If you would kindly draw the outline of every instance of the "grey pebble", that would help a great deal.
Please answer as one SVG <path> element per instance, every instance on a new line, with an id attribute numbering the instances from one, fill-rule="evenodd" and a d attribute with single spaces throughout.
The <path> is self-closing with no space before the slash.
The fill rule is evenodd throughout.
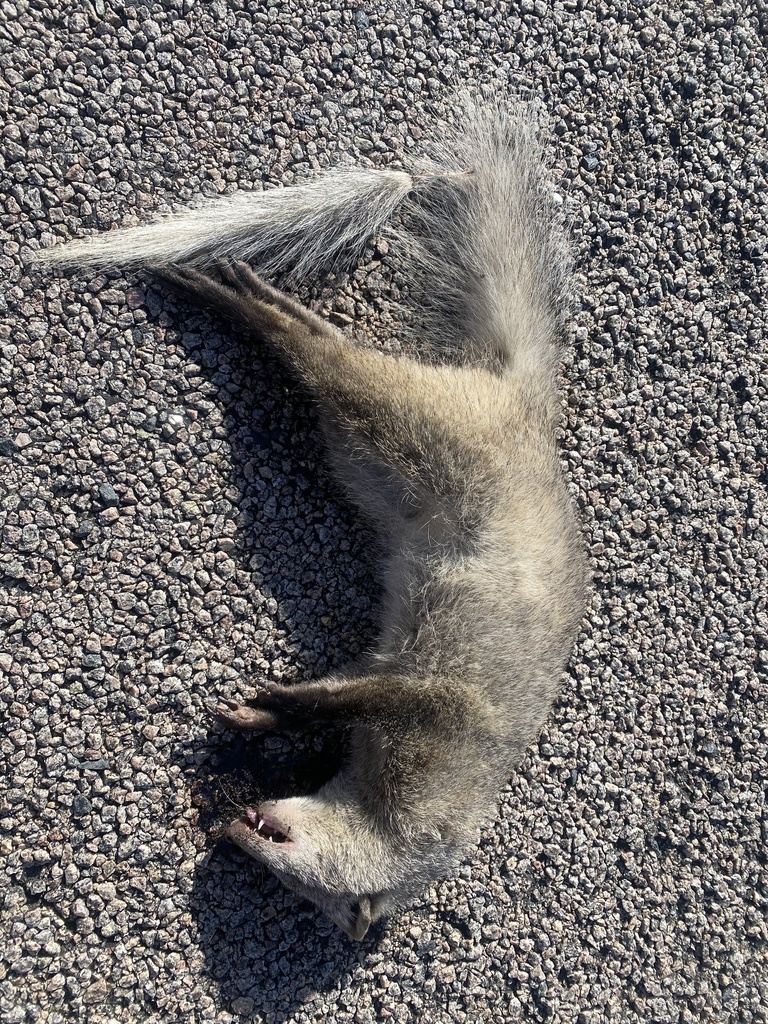
<path id="1" fill-rule="evenodd" d="M 92 804 L 87 798 L 81 795 L 77 795 L 72 802 L 72 811 L 73 817 L 78 818 L 84 817 L 90 813 L 92 809 Z M 82 763 L 80 767 L 85 767 Z"/>
<path id="2" fill-rule="evenodd" d="M 105 483 L 100 485 L 98 491 L 100 503 L 107 508 L 119 506 L 120 500 L 119 496 L 111 484 Z"/>

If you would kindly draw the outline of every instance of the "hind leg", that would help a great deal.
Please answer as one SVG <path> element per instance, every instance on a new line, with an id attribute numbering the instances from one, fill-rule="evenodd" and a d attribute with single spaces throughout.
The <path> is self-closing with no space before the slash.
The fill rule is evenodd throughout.
<path id="1" fill-rule="evenodd" d="M 472 479 L 487 476 L 495 460 L 504 409 L 497 379 L 485 371 L 465 368 L 430 366 L 405 358 L 396 358 L 356 347 L 331 325 L 263 281 L 242 263 L 220 268 L 221 280 L 190 267 L 169 267 L 155 272 L 159 278 L 203 305 L 239 323 L 269 344 L 312 393 L 320 408 L 324 430 L 333 460 L 347 484 L 357 491 L 356 483 L 364 478 L 366 488 L 374 487 L 387 505 L 423 501 L 426 494 L 458 502 Z"/>

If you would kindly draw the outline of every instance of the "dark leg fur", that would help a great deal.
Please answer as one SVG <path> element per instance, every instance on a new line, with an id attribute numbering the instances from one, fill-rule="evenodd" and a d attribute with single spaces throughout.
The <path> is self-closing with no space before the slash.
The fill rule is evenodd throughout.
<path id="1" fill-rule="evenodd" d="M 332 335 L 337 333 L 327 322 L 279 290 L 266 283 L 246 263 L 236 262 L 220 265 L 219 271 L 224 282 L 236 291 L 248 293 L 258 300 L 270 304 L 305 327 L 317 336 Z"/>
<path id="2" fill-rule="evenodd" d="M 164 283 L 173 292 L 229 320 L 242 324 L 268 338 L 273 331 L 283 329 L 287 326 L 276 304 L 266 301 L 240 285 L 233 275 L 228 282 L 217 279 L 209 274 L 190 266 L 174 265 L 151 269 L 152 276 Z"/>
<path id="3" fill-rule="evenodd" d="M 378 677 L 358 677 L 329 684 L 323 681 L 304 683 L 294 687 L 268 686 L 261 690 L 244 706 L 228 699 L 222 702 L 212 711 L 215 719 L 228 727 L 245 730 L 301 729 L 318 725 L 358 720 L 373 708 L 381 708 L 383 704 L 391 706 L 396 698 L 386 680 Z M 396 691 L 400 681 L 396 680 Z"/>
<path id="4" fill-rule="evenodd" d="M 241 730 L 286 730 L 310 728 L 317 725 L 348 724 L 356 722 L 425 722 L 449 712 L 457 700 L 462 704 L 464 696 L 435 681 L 423 687 L 404 677 L 383 674 L 357 677 L 329 682 L 320 680 L 290 687 L 270 686 L 262 690 L 246 706 L 230 700 L 222 701 L 212 712 L 214 718 L 228 727 Z"/>

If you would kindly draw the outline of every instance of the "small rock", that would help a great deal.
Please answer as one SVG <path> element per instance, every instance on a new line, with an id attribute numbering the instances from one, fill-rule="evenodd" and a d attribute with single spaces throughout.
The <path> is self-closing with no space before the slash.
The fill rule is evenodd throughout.
<path id="1" fill-rule="evenodd" d="M 100 485 L 98 493 L 99 495 L 99 499 L 104 507 L 114 507 L 119 505 L 120 500 L 119 496 L 110 483 L 104 483 Z"/>
<path id="2" fill-rule="evenodd" d="M 81 818 L 91 813 L 92 809 L 92 804 L 86 797 L 81 794 L 79 794 L 74 797 L 72 804 L 72 815 L 76 818 Z"/>

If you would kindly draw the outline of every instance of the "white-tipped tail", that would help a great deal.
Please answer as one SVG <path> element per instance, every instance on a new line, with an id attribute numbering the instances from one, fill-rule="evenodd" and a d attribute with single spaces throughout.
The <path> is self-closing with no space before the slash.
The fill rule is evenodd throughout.
<path id="1" fill-rule="evenodd" d="M 252 263 L 267 275 L 290 269 L 296 280 L 331 262 L 343 252 L 353 253 L 383 226 L 414 185 L 412 177 L 403 171 L 335 170 L 294 188 L 276 188 L 261 192 L 237 193 L 170 216 L 150 225 L 112 231 L 39 251 L 38 262 L 68 268 L 82 267 L 97 270 L 126 269 L 173 263 L 191 263 L 204 266 L 223 260 L 237 259 Z"/>

